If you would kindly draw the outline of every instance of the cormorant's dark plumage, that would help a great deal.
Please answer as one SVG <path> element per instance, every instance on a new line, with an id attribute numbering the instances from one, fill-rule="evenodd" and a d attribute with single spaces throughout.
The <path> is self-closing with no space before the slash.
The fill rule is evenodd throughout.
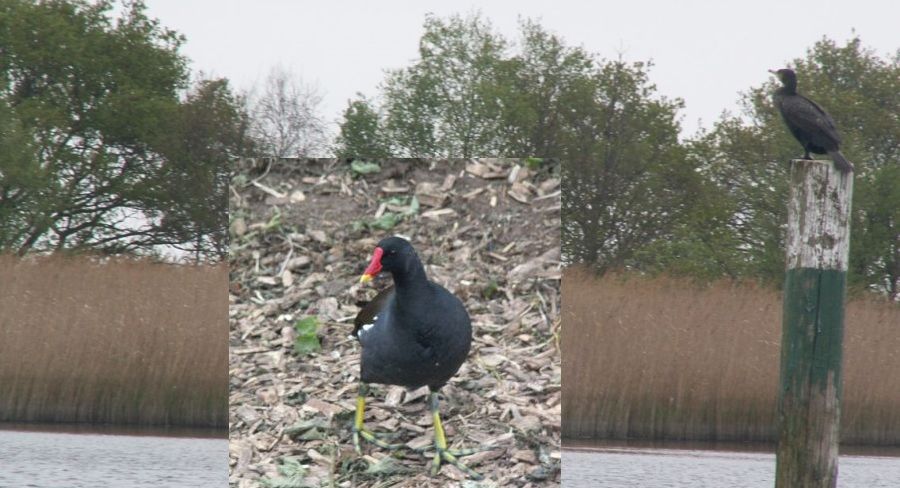
<path id="1" fill-rule="evenodd" d="M 797 93 L 797 80 L 795 72 L 790 69 L 782 69 L 775 71 L 769 71 L 777 76 L 783 85 L 774 92 L 773 100 L 793 136 L 800 142 L 804 149 L 804 159 L 810 159 L 810 152 L 818 154 L 828 154 L 833 160 L 837 168 L 843 172 L 853 172 L 853 165 L 843 155 L 840 151 L 841 138 L 836 129 L 834 121 L 829 114 L 816 103 Z"/>

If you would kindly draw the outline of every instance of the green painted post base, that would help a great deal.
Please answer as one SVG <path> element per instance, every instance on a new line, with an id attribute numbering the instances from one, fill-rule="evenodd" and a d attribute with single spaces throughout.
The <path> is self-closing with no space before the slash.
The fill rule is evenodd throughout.
<path id="1" fill-rule="evenodd" d="M 799 268 L 787 270 L 784 294 L 782 350 L 781 355 L 781 387 L 778 398 L 779 444 L 777 450 L 776 487 L 785 488 L 836 487 L 840 412 L 842 346 L 846 271 Z"/>

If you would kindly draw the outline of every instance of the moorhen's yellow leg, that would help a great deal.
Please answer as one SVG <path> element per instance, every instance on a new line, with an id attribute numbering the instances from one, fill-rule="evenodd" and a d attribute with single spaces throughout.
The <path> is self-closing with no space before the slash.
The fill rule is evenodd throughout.
<path id="1" fill-rule="evenodd" d="M 481 475 L 470 468 L 460 461 L 458 457 L 470 455 L 483 450 L 480 449 L 448 450 L 447 443 L 445 434 L 439 412 L 439 401 L 437 392 L 431 391 L 429 397 L 429 401 L 434 424 L 435 446 L 436 451 L 432 463 L 431 474 L 436 475 L 439 471 L 442 460 L 449 462 L 464 472 L 473 479 L 478 480 L 484 479 Z"/>
<path id="2" fill-rule="evenodd" d="M 395 450 L 403 447 L 403 444 L 391 444 L 377 438 L 377 434 L 369 430 L 364 427 L 365 398 L 368 391 L 368 385 L 361 382 L 359 387 L 356 405 L 356 411 L 353 429 L 353 442 L 355 450 L 358 454 L 362 453 L 359 439 L 360 437 L 384 449 Z"/>

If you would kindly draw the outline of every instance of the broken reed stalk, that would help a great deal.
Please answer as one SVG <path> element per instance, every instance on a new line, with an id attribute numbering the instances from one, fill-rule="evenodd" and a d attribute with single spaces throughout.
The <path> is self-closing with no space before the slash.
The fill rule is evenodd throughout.
<path id="1" fill-rule="evenodd" d="M 792 160 L 786 247 L 787 258 L 783 308 L 780 383 L 778 402 L 778 435 L 776 488 L 836 487 L 841 405 L 844 308 L 849 247 L 853 174 L 837 171 L 829 161 Z"/>

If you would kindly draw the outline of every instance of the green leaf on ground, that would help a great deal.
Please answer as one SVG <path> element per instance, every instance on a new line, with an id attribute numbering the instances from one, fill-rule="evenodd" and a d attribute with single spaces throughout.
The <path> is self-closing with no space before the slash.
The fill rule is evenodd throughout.
<path id="1" fill-rule="evenodd" d="M 308 396 L 305 392 L 301 391 L 295 391 L 293 392 L 287 392 L 284 402 L 287 405 L 293 406 L 300 405 L 304 404 L 307 400 Z"/>
<path id="2" fill-rule="evenodd" d="M 370 464 L 366 471 L 367 474 L 382 475 L 404 474 L 412 472 L 412 469 L 400 463 L 390 456 L 386 456 L 375 463 Z"/>
<path id="3" fill-rule="evenodd" d="M 391 229 L 401 222 L 405 218 L 417 214 L 420 207 L 418 199 L 414 196 L 410 197 L 393 197 L 384 201 L 385 206 L 391 210 L 386 211 L 379 217 L 369 221 L 354 221 L 352 224 L 353 230 L 359 230 L 363 228 L 373 230 L 373 229 L 386 231 Z"/>
<path id="4" fill-rule="evenodd" d="M 262 485 L 268 488 L 307 488 L 310 486 L 304 479 L 307 472 L 307 467 L 300 463 L 299 459 L 295 457 L 286 457 L 281 460 L 282 464 L 277 467 L 278 471 L 281 476 L 276 478 L 264 478 L 260 480 Z"/>
<path id="5" fill-rule="evenodd" d="M 282 228 L 282 216 L 281 212 L 278 207 L 274 207 L 273 214 L 270 218 L 268 222 L 262 227 L 265 232 L 269 232 L 273 230 L 278 231 Z"/>
<path id="6" fill-rule="evenodd" d="M 483 288 L 482 293 L 483 298 L 488 300 L 492 299 L 499 290 L 499 286 L 498 283 L 495 279 L 491 279 L 487 285 Z"/>
<path id="7" fill-rule="evenodd" d="M 325 438 L 324 432 L 326 432 L 329 428 L 329 424 L 323 420 L 318 418 L 299 422 L 285 429 L 284 433 L 293 439 L 306 440 L 316 440 Z"/>
<path id="8" fill-rule="evenodd" d="M 380 166 L 376 163 L 357 160 L 351 161 L 351 170 L 354 174 L 358 175 L 362 175 L 380 172 Z"/>
<path id="9" fill-rule="evenodd" d="M 419 202 L 416 196 L 412 196 L 407 210 L 403 213 L 406 215 L 414 215 L 418 213 L 419 209 Z"/>
<path id="10" fill-rule="evenodd" d="M 537 170 L 543 162 L 543 158 L 533 157 L 529 157 L 525 159 L 526 167 L 531 170 Z"/>
<path id="11" fill-rule="evenodd" d="M 402 215 L 392 212 L 385 212 L 378 218 L 366 223 L 365 226 L 371 229 L 389 230 L 398 224 L 402 219 Z"/>
<path id="12" fill-rule="evenodd" d="M 294 323 L 294 328 L 297 334 L 294 344 L 294 352 L 298 355 L 303 356 L 320 350 L 321 346 L 317 335 L 318 325 L 319 325 L 317 317 L 313 316 L 308 316 Z"/>

